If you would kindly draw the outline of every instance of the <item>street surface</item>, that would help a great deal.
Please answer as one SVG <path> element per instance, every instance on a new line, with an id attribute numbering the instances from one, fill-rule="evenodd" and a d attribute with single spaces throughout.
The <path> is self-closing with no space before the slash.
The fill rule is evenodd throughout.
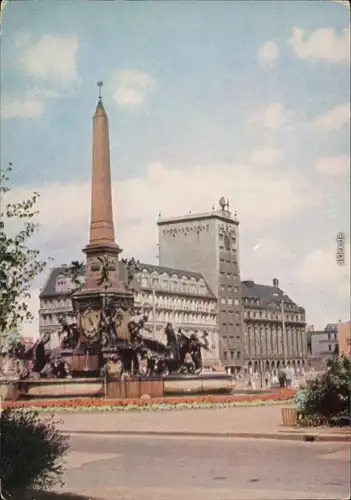
<path id="1" fill-rule="evenodd" d="M 64 491 L 83 494 L 90 498 L 97 498 L 107 500 L 243 500 L 341 499 L 347 499 L 349 492 L 350 475 L 349 466 L 349 445 L 345 443 L 310 443 L 250 439 L 205 438 L 124 437 L 96 435 L 71 435 Z"/>

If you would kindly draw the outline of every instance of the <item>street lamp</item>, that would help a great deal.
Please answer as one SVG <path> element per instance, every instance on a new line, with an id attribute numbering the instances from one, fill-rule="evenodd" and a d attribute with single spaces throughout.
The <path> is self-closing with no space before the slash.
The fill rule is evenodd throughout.
<path id="1" fill-rule="evenodd" d="M 152 323 L 153 333 L 153 337 L 156 338 L 156 293 L 156 286 L 151 277 L 149 280 L 149 285 L 152 292 Z"/>

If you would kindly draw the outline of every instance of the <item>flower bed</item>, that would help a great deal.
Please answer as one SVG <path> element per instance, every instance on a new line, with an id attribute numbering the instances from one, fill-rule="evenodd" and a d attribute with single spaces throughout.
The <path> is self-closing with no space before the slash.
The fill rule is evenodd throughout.
<path id="1" fill-rule="evenodd" d="M 278 404 L 282 402 L 289 402 L 293 397 L 296 391 L 287 389 L 266 394 L 244 395 L 211 395 L 205 396 L 183 397 L 144 398 L 136 399 L 114 399 L 92 398 L 64 399 L 48 400 L 23 401 L 3 402 L 3 408 L 35 408 L 41 411 L 109 411 L 172 409 L 197 408 L 206 408 L 236 406 L 247 406 L 254 405 L 259 406 L 269 404 Z"/>

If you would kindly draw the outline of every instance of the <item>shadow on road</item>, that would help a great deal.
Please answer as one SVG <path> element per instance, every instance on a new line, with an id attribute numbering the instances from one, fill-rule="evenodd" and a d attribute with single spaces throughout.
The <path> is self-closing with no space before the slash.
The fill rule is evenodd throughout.
<path id="1" fill-rule="evenodd" d="M 15 500 L 100 500 L 102 499 L 92 498 L 88 496 L 84 496 L 79 494 L 67 493 L 59 493 L 43 491 L 26 491 L 24 494 L 22 490 L 21 492 L 12 492 L 8 499 Z"/>

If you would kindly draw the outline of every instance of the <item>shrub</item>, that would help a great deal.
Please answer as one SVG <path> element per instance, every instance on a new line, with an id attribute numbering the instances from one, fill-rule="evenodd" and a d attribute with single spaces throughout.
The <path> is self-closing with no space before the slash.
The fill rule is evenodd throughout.
<path id="1" fill-rule="evenodd" d="M 44 420 L 40 419 L 38 412 L 26 409 L 6 409 L 1 412 L 0 424 L 1 428 L 1 462 L 0 469 L 3 488 L 10 493 L 14 490 L 23 490 L 28 488 L 37 489 L 46 489 L 58 483 L 62 484 L 63 464 L 62 459 L 68 448 L 67 438 L 63 436 L 56 430 L 53 416 Z"/>
<path id="2" fill-rule="evenodd" d="M 307 381 L 306 390 L 298 392 L 295 399 L 298 409 L 299 422 L 303 425 L 309 425 L 314 426 L 318 425 L 341 426 L 346 426 L 350 425 L 350 398 L 351 384 L 350 375 L 351 361 L 346 356 L 335 357 L 328 361 L 325 372 L 319 375 L 313 380 Z"/>

